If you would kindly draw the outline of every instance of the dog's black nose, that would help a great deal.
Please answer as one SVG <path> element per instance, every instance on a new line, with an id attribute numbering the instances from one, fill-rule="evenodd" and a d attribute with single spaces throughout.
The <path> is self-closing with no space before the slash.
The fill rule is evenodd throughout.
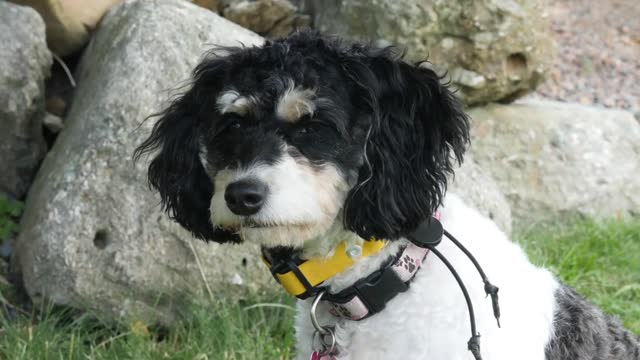
<path id="1" fill-rule="evenodd" d="M 268 192 L 268 188 L 264 183 L 254 180 L 242 180 L 231 183 L 227 187 L 225 193 L 225 200 L 230 210 L 235 214 L 245 216 L 252 215 L 258 212 L 264 203 Z"/>

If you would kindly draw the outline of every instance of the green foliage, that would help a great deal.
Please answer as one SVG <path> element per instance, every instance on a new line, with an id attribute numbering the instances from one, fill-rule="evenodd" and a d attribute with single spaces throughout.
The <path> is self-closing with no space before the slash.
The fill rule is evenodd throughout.
<path id="1" fill-rule="evenodd" d="M 0 359 L 187 359 L 191 360 L 274 359 L 289 359 L 293 357 L 293 301 L 290 297 L 254 296 L 243 301 L 222 300 L 212 305 L 194 304 L 191 310 L 192 316 L 167 328 L 146 327 L 142 322 L 114 325 L 103 323 L 87 315 L 75 317 L 48 309 L 40 310 L 37 322 L 34 316 L 24 316 L 9 320 L 0 315 Z M 561 279 L 610 313 L 619 316 L 628 328 L 640 334 L 640 220 L 629 222 L 618 221 L 605 223 L 581 222 L 572 226 L 531 230 L 516 236 L 517 240 L 524 245 L 534 262 L 547 267 L 559 275 Z"/>
<path id="2" fill-rule="evenodd" d="M 293 313 L 292 300 L 288 298 L 269 298 L 275 303 L 264 303 L 265 298 L 254 298 L 238 303 L 223 301 L 213 305 L 194 304 L 191 318 L 178 323 L 170 328 L 149 328 L 139 321 L 128 324 L 107 325 L 87 315 L 74 319 L 67 314 L 45 309 L 43 317 L 37 324 L 27 317 L 12 321 L 0 319 L 0 333 L 0 359 L 129 359 L 143 360 L 168 359 L 200 360 L 271 359 L 292 359 L 293 337 Z"/>
<path id="3" fill-rule="evenodd" d="M 549 269 L 568 285 L 574 287 L 582 295 L 609 313 L 620 318 L 626 327 L 640 335 L 640 219 L 630 221 L 613 221 L 605 222 L 581 221 L 570 226 L 557 226 L 541 230 L 534 229 L 516 236 L 527 251 L 533 262 Z"/>
<path id="4" fill-rule="evenodd" d="M 17 220 L 21 214 L 23 209 L 23 203 L 17 201 L 13 201 L 0 194 L 0 242 L 16 233 L 18 229 Z"/>

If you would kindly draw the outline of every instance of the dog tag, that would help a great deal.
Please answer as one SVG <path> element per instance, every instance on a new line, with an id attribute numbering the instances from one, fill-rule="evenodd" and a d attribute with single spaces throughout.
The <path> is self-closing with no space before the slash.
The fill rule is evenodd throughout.
<path id="1" fill-rule="evenodd" d="M 336 360 L 336 357 L 332 355 L 319 355 L 321 354 L 317 351 L 314 351 L 311 355 L 310 360 Z"/>
<path id="2" fill-rule="evenodd" d="M 407 236 L 409 240 L 417 246 L 422 247 L 437 246 L 440 242 L 442 238 L 444 233 L 444 229 L 442 225 L 439 220 L 434 217 L 431 217 L 427 220 L 426 220 L 419 225 L 416 230 L 412 232 Z"/>

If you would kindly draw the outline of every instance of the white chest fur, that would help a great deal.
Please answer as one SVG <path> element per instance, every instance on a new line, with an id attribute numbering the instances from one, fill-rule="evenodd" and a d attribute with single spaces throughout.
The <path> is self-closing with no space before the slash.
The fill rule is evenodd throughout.
<path id="1" fill-rule="evenodd" d="M 548 271 L 533 266 L 519 247 L 511 242 L 493 222 L 467 206 L 454 195 L 448 195 L 441 211 L 441 220 L 445 228 L 462 242 L 476 257 L 493 283 L 500 288 L 501 322 L 502 328 L 498 328 L 492 312 L 490 299 L 485 296 L 481 279 L 469 260 L 452 244 L 445 239 L 438 247 L 457 270 L 467 287 L 474 305 L 478 330 L 481 335 L 481 351 L 484 360 L 543 360 L 545 347 L 553 332 L 554 293 L 559 284 Z M 328 313 L 327 308 L 321 304 L 317 313 L 321 324 L 335 326 L 340 353 L 339 359 L 418 359 L 453 360 L 474 359 L 466 346 L 471 335 L 467 308 L 461 291 L 448 269 L 431 253 L 408 290 L 390 301 L 384 311 L 362 321 L 339 320 Z M 297 359 L 308 359 L 311 353 L 311 341 L 313 330 L 309 317 L 310 300 L 299 301 L 296 319 Z M 343 288 L 378 267 L 385 254 L 363 260 L 347 271 L 331 279 L 329 284 L 334 291 Z M 395 254 L 402 240 L 385 249 L 386 254 Z"/>

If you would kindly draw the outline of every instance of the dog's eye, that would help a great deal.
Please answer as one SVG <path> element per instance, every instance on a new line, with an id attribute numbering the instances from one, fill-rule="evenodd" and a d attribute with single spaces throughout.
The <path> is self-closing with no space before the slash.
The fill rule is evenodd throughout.
<path id="1" fill-rule="evenodd" d="M 243 119 L 239 116 L 234 114 L 230 114 L 226 116 L 225 117 L 222 124 L 219 129 L 218 133 L 226 132 L 231 131 L 231 132 L 236 131 L 242 128 L 242 123 Z"/>
<path id="2" fill-rule="evenodd" d="M 327 126 L 323 123 L 318 121 L 308 121 L 301 124 L 297 127 L 296 132 L 301 135 L 306 135 L 314 133 L 320 131 Z"/>

